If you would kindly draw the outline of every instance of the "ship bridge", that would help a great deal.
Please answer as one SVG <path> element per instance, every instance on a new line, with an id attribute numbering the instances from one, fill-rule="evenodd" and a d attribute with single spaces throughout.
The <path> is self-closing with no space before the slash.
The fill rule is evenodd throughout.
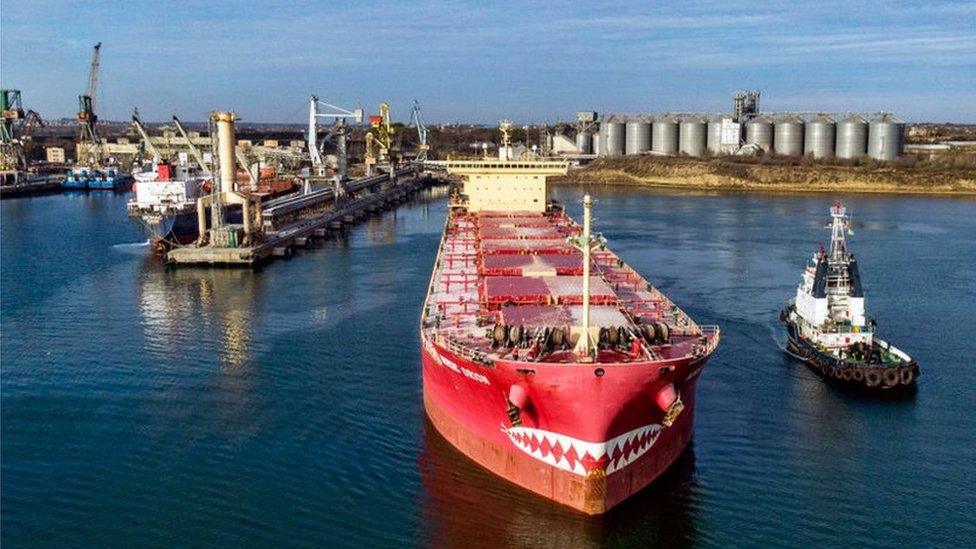
<path id="1" fill-rule="evenodd" d="M 488 211 L 513 212 L 517 211 L 530 212 L 545 212 L 548 201 L 548 176 L 565 175 L 568 171 L 568 162 L 564 161 L 540 159 L 512 160 L 449 160 L 444 163 L 448 173 L 462 176 L 464 180 L 463 194 L 467 199 L 467 209 L 471 212 Z"/>

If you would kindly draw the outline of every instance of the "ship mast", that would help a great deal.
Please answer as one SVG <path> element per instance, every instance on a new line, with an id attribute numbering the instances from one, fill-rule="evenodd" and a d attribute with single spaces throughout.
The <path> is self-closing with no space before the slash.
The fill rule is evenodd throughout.
<path id="1" fill-rule="evenodd" d="M 581 332 L 574 351 L 578 356 L 591 360 L 595 350 L 595 343 L 590 332 L 590 266 L 592 249 L 605 245 L 605 240 L 601 234 L 591 235 L 591 217 L 592 199 L 588 193 L 583 199 L 584 217 L 583 232 L 580 236 L 570 237 L 566 240 L 583 253 L 582 307 L 581 324 L 579 328 Z"/>
<path id="2" fill-rule="evenodd" d="M 850 320 L 850 273 L 849 269 L 850 257 L 847 250 L 845 232 L 848 227 L 848 218 L 845 205 L 838 199 L 830 210 L 832 219 L 830 247 L 827 258 L 828 265 L 826 287 L 830 317 L 837 321 Z"/>
<path id="3" fill-rule="evenodd" d="M 832 233 L 829 254 L 829 258 L 832 263 L 836 263 L 846 261 L 846 255 L 847 251 L 845 235 L 847 215 L 845 206 L 838 199 L 831 209 L 832 223 Z"/>

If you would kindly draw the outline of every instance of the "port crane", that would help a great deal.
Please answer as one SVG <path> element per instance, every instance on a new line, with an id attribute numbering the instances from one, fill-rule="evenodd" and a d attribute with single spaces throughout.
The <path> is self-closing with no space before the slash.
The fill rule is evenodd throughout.
<path id="1" fill-rule="evenodd" d="M 29 109 L 24 111 L 20 90 L 2 89 L 0 93 L 0 169 L 7 170 L 18 169 L 27 170 L 29 146 L 34 129 L 38 126 L 44 126 L 44 122 L 36 111 Z"/>
<path id="2" fill-rule="evenodd" d="M 78 160 L 91 165 L 98 164 L 100 160 L 101 145 L 97 130 L 97 116 L 95 111 L 96 103 L 101 42 L 97 42 L 94 47 L 90 69 L 87 91 L 79 97 L 79 110 L 77 116 L 81 126 L 78 142 Z M 84 152 L 85 158 L 81 158 Z M 82 150 L 87 147 L 87 151 Z"/>
<path id="3" fill-rule="evenodd" d="M 25 115 L 21 101 L 21 92 L 17 90 L 5 90 L 0 90 L 0 109 L 2 116 L 2 125 L 0 125 L 0 170 L 11 170 L 20 167 L 24 164 L 23 150 L 15 132 L 15 122 L 23 119 Z"/>
<path id="4" fill-rule="evenodd" d="M 393 140 L 394 130 L 390 121 L 390 109 L 388 103 L 382 102 L 379 107 L 379 115 L 370 115 L 370 123 L 372 130 L 366 133 L 365 138 L 366 153 L 365 154 L 366 176 L 373 175 L 374 167 L 378 164 L 389 164 L 391 176 L 395 171 L 392 166 L 391 152 L 393 148 Z"/>
<path id="5" fill-rule="evenodd" d="M 363 119 L 363 109 L 358 107 L 353 112 L 328 103 L 320 102 L 316 95 L 311 95 L 309 103 L 309 123 L 307 140 L 312 167 L 316 176 L 326 176 L 325 165 L 318 139 L 318 118 L 330 118 L 334 120 L 333 125 L 328 134 L 327 138 L 335 138 L 338 150 L 338 172 L 337 176 L 339 183 L 347 178 L 347 138 L 348 132 L 347 119 L 352 119 L 357 123 L 361 123 Z M 323 105 L 328 110 L 322 110 Z"/>
<path id="6" fill-rule="evenodd" d="M 418 134 L 418 151 L 413 162 L 422 164 L 428 160 L 428 152 L 430 148 L 428 142 L 428 131 L 423 119 L 420 104 L 415 98 L 413 104 L 413 108 L 411 118 L 411 124 L 416 127 Z"/>

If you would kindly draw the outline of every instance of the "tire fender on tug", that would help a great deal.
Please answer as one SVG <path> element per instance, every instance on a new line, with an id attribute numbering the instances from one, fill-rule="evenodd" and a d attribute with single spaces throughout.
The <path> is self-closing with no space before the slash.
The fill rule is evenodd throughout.
<path id="1" fill-rule="evenodd" d="M 881 381 L 881 374 L 875 369 L 870 369 L 865 371 L 865 383 L 867 387 L 875 387 L 879 385 Z"/>
<path id="2" fill-rule="evenodd" d="M 886 368 L 882 376 L 885 386 L 890 387 L 894 386 L 900 383 L 900 379 L 899 370 L 896 368 Z"/>
<path id="3" fill-rule="evenodd" d="M 902 368 L 900 375 L 900 380 L 903 385 L 910 385 L 914 381 L 915 377 L 914 365 L 909 365 Z"/>

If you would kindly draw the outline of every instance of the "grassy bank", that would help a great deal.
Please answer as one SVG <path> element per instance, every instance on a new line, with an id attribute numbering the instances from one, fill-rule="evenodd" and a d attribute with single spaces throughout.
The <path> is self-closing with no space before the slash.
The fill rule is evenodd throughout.
<path id="1" fill-rule="evenodd" d="M 690 189 L 787 192 L 853 192 L 911 194 L 976 195 L 976 162 L 967 157 L 948 161 L 910 161 L 889 165 L 874 162 L 839 164 L 818 163 L 808 160 L 717 158 L 702 160 L 686 158 L 644 157 L 602 158 L 581 169 L 573 170 L 563 181 L 574 183 L 589 183 L 658 186 Z"/>

